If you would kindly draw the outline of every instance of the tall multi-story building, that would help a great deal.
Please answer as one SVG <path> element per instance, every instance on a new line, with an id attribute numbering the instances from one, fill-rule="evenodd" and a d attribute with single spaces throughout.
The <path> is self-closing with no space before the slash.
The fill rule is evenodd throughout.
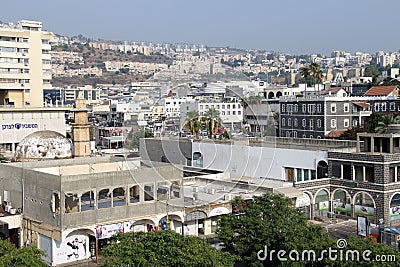
<path id="1" fill-rule="evenodd" d="M 16 26 L 6 25 L 0 25 L 0 105 L 19 108 L 24 107 L 43 107 L 43 89 L 50 89 L 52 76 L 51 69 L 51 57 L 50 52 L 51 48 L 50 41 L 53 35 L 51 32 L 42 31 L 42 22 L 20 20 Z"/>

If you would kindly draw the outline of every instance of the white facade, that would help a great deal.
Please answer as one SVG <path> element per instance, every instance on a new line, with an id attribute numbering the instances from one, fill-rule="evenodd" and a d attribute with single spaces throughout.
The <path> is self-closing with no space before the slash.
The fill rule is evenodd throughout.
<path id="1" fill-rule="evenodd" d="M 186 97 L 182 98 L 166 98 L 164 104 L 164 112 L 166 117 L 179 117 L 180 115 L 180 105 L 183 103 L 187 103 L 189 102 L 194 103 L 195 101 L 195 99 Z"/>
<path id="2" fill-rule="evenodd" d="M 57 132 L 65 136 L 66 135 L 65 114 L 66 109 L 56 108 L 45 108 L 35 109 L 0 109 L 0 147 L 2 147 L 4 151 L 14 152 L 17 144 L 28 135 L 35 132 L 47 130 Z"/>
<path id="3" fill-rule="evenodd" d="M 11 27 L 7 25 L 0 25 L 0 105 L 10 106 L 14 106 L 18 108 L 25 107 L 43 107 L 43 89 L 51 89 L 52 72 L 51 69 L 51 56 L 50 54 L 51 46 L 49 42 L 53 35 L 53 33 L 42 31 L 42 23 L 34 21 L 20 21 L 16 27 Z"/>
<path id="4" fill-rule="evenodd" d="M 217 102 L 215 103 L 198 103 L 198 107 L 199 115 L 201 116 L 205 115 L 207 111 L 211 108 L 213 108 L 218 111 L 223 123 L 225 124 L 234 123 L 241 123 L 243 120 L 243 108 L 240 103 L 236 102 L 230 103 Z"/>
<path id="5" fill-rule="evenodd" d="M 192 142 L 192 149 L 193 153 L 201 153 L 203 168 L 212 169 L 227 172 L 240 177 L 245 176 L 259 178 L 267 178 L 280 180 L 284 181 L 288 180 L 286 169 L 316 170 L 319 161 L 323 161 L 327 162 L 327 151 L 319 151 L 292 149 L 277 148 L 271 147 L 260 147 L 244 145 L 226 144 L 220 144 L 205 142 Z"/>

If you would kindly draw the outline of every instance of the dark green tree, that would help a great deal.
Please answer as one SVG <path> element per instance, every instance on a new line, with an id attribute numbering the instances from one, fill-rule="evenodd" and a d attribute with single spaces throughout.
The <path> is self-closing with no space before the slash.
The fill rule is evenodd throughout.
<path id="1" fill-rule="evenodd" d="M 115 237 L 115 242 L 110 246 L 106 248 L 101 252 L 104 259 L 103 267 L 114 266 L 139 266 L 143 267 L 174 266 L 186 267 L 199 266 L 233 266 L 238 257 L 220 251 L 213 248 L 202 239 L 194 237 L 184 236 L 172 231 L 159 230 L 161 231 L 150 232 L 146 233 L 142 232 L 119 234 Z"/>
<path id="2" fill-rule="evenodd" d="M 12 244 L 7 241 L 0 239 L 0 267 L 20 266 L 39 267 L 45 267 L 48 265 L 40 258 L 46 254 L 37 248 L 33 246 L 29 247 L 23 247 L 18 249 Z"/>
<path id="3" fill-rule="evenodd" d="M 370 65 L 366 67 L 364 72 L 364 76 L 367 77 L 377 77 L 379 75 L 379 71 L 377 69 L 374 65 Z"/>
<path id="4" fill-rule="evenodd" d="M 324 261 L 318 262 L 310 262 L 306 261 L 294 262 L 280 262 L 275 254 L 271 261 L 268 253 L 267 259 L 263 262 L 257 257 L 264 254 L 265 248 L 270 251 L 273 250 L 277 251 L 282 250 L 288 251 L 295 250 L 299 251 L 312 249 L 318 252 L 330 246 L 334 243 L 322 228 L 316 225 L 308 223 L 304 214 L 293 207 L 293 202 L 289 199 L 277 194 L 267 194 L 255 197 L 250 201 L 246 201 L 240 198 L 236 198 L 233 202 L 233 213 L 224 215 L 219 222 L 219 228 L 217 232 L 218 237 L 224 244 L 225 250 L 232 254 L 237 253 L 248 266 L 329 266 L 329 263 Z"/>
<path id="5" fill-rule="evenodd" d="M 200 132 L 202 128 L 202 124 L 200 120 L 200 117 L 198 111 L 190 111 L 187 113 L 187 117 L 183 125 L 183 127 L 189 131 L 191 135 L 195 136 L 195 137 L 197 140 L 199 136 L 199 132 Z"/>
<path id="6" fill-rule="evenodd" d="M 378 122 L 376 127 L 374 129 L 375 132 L 378 133 L 387 133 L 388 126 L 391 124 L 399 124 L 400 122 L 400 116 L 394 116 L 391 114 L 387 114 L 382 117 L 382 120 Z"/>
<path id="7" fill-rule="evenodd" d="M 204 122 L 206 130 L 207 130 L 208 136 L 211 140 L 213 138 L 213 134 L 216 132 L 217 128 L 222 126 L 222 120 L 220 116 L 219 115 L 219 111 L 214 108 L 209 108 L 211 109 L 207 110 L 204 117 L 202 117 L 202 121 Z"/>

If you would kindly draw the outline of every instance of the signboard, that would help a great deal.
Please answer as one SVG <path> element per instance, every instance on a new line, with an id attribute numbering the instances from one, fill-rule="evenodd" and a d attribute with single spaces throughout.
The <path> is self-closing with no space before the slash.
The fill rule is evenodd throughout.
<path id="1" fill-rule="evenodd" d="M 218 207 L 214 209 L 209 213 L 209 217 L 217 216 L 225 214 L 229 214 L 230 213 L 229 209 L 228 209 L 225 207 Z"/>
<path id="2" fill-rule="evenodd" d="M 357 235 L 359 236 L 366 237 L 368 233 L 368 222 L 366 217 L 362 216 L 358 216 L 357 221 Z"/>
<path id="3" fill-rule="evenodd" d="M 320 211 L 325 210 L 329 210 L 329 201 L 322 201 L 324 202 L 319 202 L 319 209 Z"/>
<path id="4" fill-rule="evenodd" d="M 116 223 L 118 224 L 114 224 L 99 226 L 96 227 L 96 238 L 99 239 L 111 238 L 114 235 L 119 232 L 120 233 L 124 233 L 124 223 Z"/>
<path id="5" fill-rule="evenodd" d="M 333 201 L 333 210 L 339 212 L 346 213 L 344 214 L 350 215 L 351 211 L 351 204 L 346 204 L 339 201 L 341 200 L 337 200 Z"/>
<path id="6" fill-rule="evenodd" d="M 67 238 L 62 242 L 55 241 L 56 245 L 55 258 L 55 264 L 61 264 L 70 262 L 74 262 L 78 260 L 83 260 L 89 258 L 89 254 L 88 247 L 89 241 L 87 236 L 83 235 L 74 235 Z"/>
<path id="7" fill-rule="evenodd" d="M 390 201 L 389 216 L 389 220 L 400 220 L 400 194 L 398 193 L 396 193 L 392 198 L 391 203 Z"/>
<path id="8" fill-rule="evenodd" d="M 374 216 L 375 214 L 374 208 L 372 207 L 365 206 L 355 205 L 355 214 L 369 216 Z"/>
<path id="9" fill-rule="evenodd" d="M 9 130 L 16 129 L 14 130 L 25 129 L 34 129 L 38 128 L 38 124 L 36 123 L 13 123 L 9 124 L 2 124 L 1 126 L 1 130 Z"/>
<path id="10" fill-rule="evenodd" d="M 311 203 L 310 198 L 306 193 L 303 193 L 303 196 L 299 197 L 296 198 L 296 205 L 295 203 L 296 208 L 310 206 Z"/>
<path id="11" fill-rule="evenodd" d="M 390 207 L 389 216 L 389 220 L 399 220 L 400 218 L 400 206 L 396 206 L 394 207 Z"/>
<path id="12" fill-rule="evenodd" d="M 187 215 L 185 217 L 185 221 L 190 221 L 198 219 L 205 219 L 207 216 L 205 212 L 201 211 L 194 211 L 192 212 L 191 212 Z"/>

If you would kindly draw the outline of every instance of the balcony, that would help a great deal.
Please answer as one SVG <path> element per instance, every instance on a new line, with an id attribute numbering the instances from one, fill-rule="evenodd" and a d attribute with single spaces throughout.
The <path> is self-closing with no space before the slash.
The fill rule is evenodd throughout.
<path id="1" fill-rule="evenodd" d="M 0 83 L 0 89 L 13 90 L 20 90 L 29 89 L 29 84 L 13 83 Z"/>

